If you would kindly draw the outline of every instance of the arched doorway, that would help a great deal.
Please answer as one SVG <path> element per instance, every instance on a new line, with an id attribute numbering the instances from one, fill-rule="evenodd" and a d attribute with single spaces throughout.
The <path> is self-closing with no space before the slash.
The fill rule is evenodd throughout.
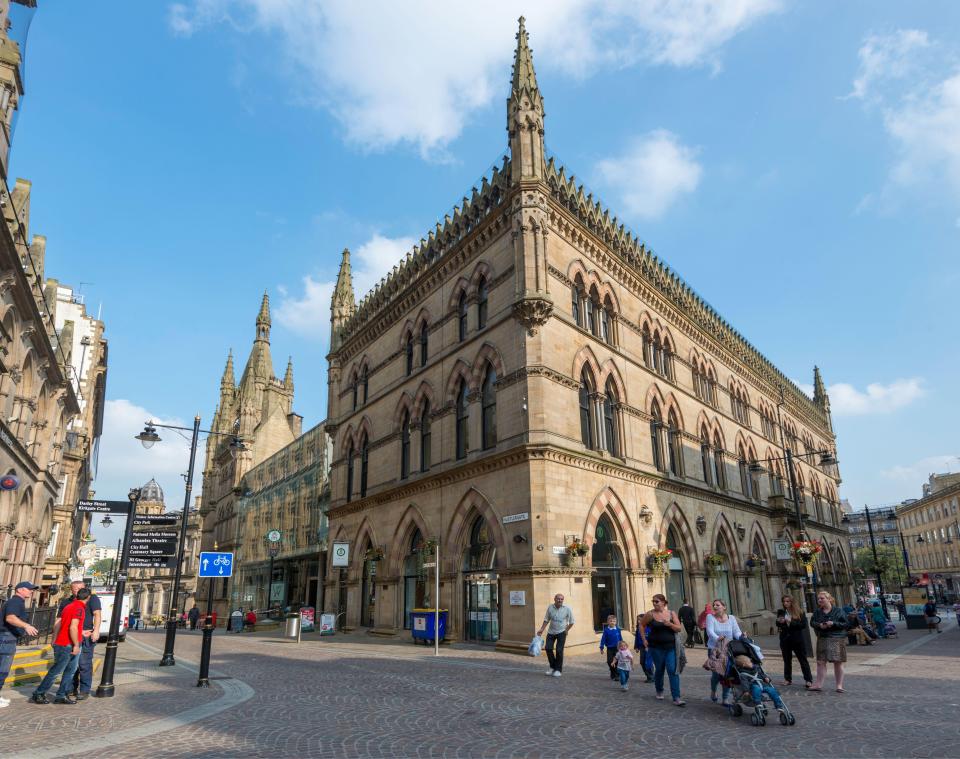
<path id="1" fill-rule="evenodd" d="M 471 526 L 470 541 L 464 553 L 463 560 L 465 613 L 464 639 L 476 642 L 496 642 L 499 637 L 499 589 L 498 576 L 495 570 L 496 563 L 496 547 L 490 537 L 489 528 L 485 519 L 478 515 Z"/>
<path id="2" fill-rule="evenodd" d="M 766 571 L 767 567 L 767 554 L 764 549 L 759 535 L 756 535 L 752 543 L 751 552 L 751 559 L 747 566 L 751 570 L 752 576 L 747 578 L 745 582 L 747 611 L 759 612 L 768 608 Z"/>
<path id="3" fill-rule="evenodd" d="M 671 550 L 672 554 L 668 562 L 669 572 L 666 578 L 666 592 L 669 608 L 674 611 L 679 610 L 683 600 L 687 598 L 683 556 L 679 547 L 679 541 L 675 530 L 672 526 L 668 531 L 666 547 Z"/>
<path id="4" fill-rule="evenodd" d="M 591 577 L 593 609 L 593 622 L 595 631 L 600 631 L 605 624 L 607 617 L 611 614 L 616 615 L 621 626 L 627 623 L 622 614 L 622 569 L 624 565 L 622 552 L 614 540 L 613 525 L 608 515 L 604 514 L 599 520 L 595 529 L 595 541 L 591 551 L 592 565 L 595 571 Z"/>
<path id="5" fill-rule="evenodd" d="M 427 608 L 431 601 L 429 595 L 429 589 L 423 564 L 423 552 L 420 547 L 424 541 L 420 530 L 416 528 L 410 541 L 408 553 L 404 560 L 404 610 L 403 629 L 409 629 L 411 612 L 418 608 Z"/>
<path id="6" fill-rule="evenodd" d="M 714 568 L 712 585 L 714 593 L 713 598 L 720 598 L 726 605 L 727 609 L 730 614 L 736 614 L 732 604 L 732 600 L 730 582 L 730 552 L 723 538 L 718 536 L 715 548 L 715 553 L 723 557 L 723 562 Z"/>
<path id="7" fill-rule="evenodd" d="M 369 557 L 372 552 L 372 546 L 368 538 L 366 542 L 366 547 L 361 557 L 363 562 L 361 605 L 360 626 L 375 627 L 376 586 L 377 560 Z"/>

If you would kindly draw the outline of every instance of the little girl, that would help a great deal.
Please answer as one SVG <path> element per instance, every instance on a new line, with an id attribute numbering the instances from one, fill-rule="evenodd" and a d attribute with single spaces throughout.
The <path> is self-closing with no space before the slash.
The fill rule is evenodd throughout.
<path id="1" fill-rule="evenodd" d="M 633 654 L 630 650 L 627 641 L 620 640 L 616 656 L 616 666 L 622 691 L 627 691 L 629 678 L 633 665 Z"/>

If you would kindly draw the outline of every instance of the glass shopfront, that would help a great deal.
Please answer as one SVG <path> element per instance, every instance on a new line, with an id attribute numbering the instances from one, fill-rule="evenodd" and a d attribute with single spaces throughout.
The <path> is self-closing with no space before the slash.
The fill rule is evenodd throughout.
<path id="1" fill-rule="evenodd" d="M 498 640 L 500 623 L 499 585 L 498 576 L 495 570 L 496 548 L 490 539 L 487 525 L 483 517 L 478 517 L 472 526 L 470 543 L 464 555 L 463 563 L 465 612 L 464 617 L 464 640 L 479 642 L 494 642 Z"/>

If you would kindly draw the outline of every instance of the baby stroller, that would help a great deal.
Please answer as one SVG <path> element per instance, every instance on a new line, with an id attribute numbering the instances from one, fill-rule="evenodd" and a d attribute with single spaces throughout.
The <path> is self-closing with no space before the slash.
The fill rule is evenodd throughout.
<path id="1" fill-rule="evenodd" d="M 731 714 L 736 717 L 742 716 L 745 707 L 754 709 L 751 715 L 751 724 L 755 726 L 764 726 L 769 710 L 766 702 L 774 702 L 774 694 L 779 700 L 780 694 L 772 684 L 763 669 L 759 649 L 745 636 L 739 640 L 733 640 L 728 643 L 726 650 L 728 657 L 727 672 L 723 683 L 732 690 L 732 702 L 729 707 Z M 794 725 L 797 720 L 781 698 L 783 705 L 779 710 L 779 720 L 782 725 Z M 747 657 L 751 666 L 739 666 L 736 661 L 738 657 Z M 760 687 L 760 701 L 755 700 L 752 692 L 754 684 Z"/>

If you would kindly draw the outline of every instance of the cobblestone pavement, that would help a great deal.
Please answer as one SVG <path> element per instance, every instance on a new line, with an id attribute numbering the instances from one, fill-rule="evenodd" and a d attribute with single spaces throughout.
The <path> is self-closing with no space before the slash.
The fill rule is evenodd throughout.
<path id="1" fill-rule="evenodd" d="M 545 678 L 546 661 L 463 646 L 442 649 L 438 660 L 430 649 L 357 635 L 289 642 L 261 635 L 215 635 L 214 644 L 214 688 L 197 689 L 195 671 L 187 667 L 199 660 L 199 633 L 179 633 L 177 643 L 178 667 L 156 668 L 159 656 L 139 646 L 163 647 L 161 633 L 137 633 L 123 646 L 115 699 L 86 701 L 76 706 L 34 706 L 25 701 L 30 689 L 14 691 L 13 704 L 0 712 L 0 755 L 4 756 L 201 757 L 606 757 L 655 755 L 659 757 L 927 757 L 956 756 L 960 738 L 960 632 L 952 620 L 941 636 L 905 630 L 898 640 L 851 650 L 845 694 L 834 693 L 831 674 L 824 693 L 810 693 L 794 686 L 780 689 L 798 719 L 795 727 L 781 727 L 774 719 L 755 729 L 746 716 L 736 719 L 708 700 L 708 674 L 700 668 L 704 649 L 694 650 L 681 681 L 686 708 L 653 699 L 653 689 L 634 674 L 628 693 L 610 683 L 600 653 L 569 658 L 562 678 Z M 776 679 L 782 672 L 778 652 L 770 650 L 767 669 Z M 113 743 L 95 745 L 100 735 Z"/>

